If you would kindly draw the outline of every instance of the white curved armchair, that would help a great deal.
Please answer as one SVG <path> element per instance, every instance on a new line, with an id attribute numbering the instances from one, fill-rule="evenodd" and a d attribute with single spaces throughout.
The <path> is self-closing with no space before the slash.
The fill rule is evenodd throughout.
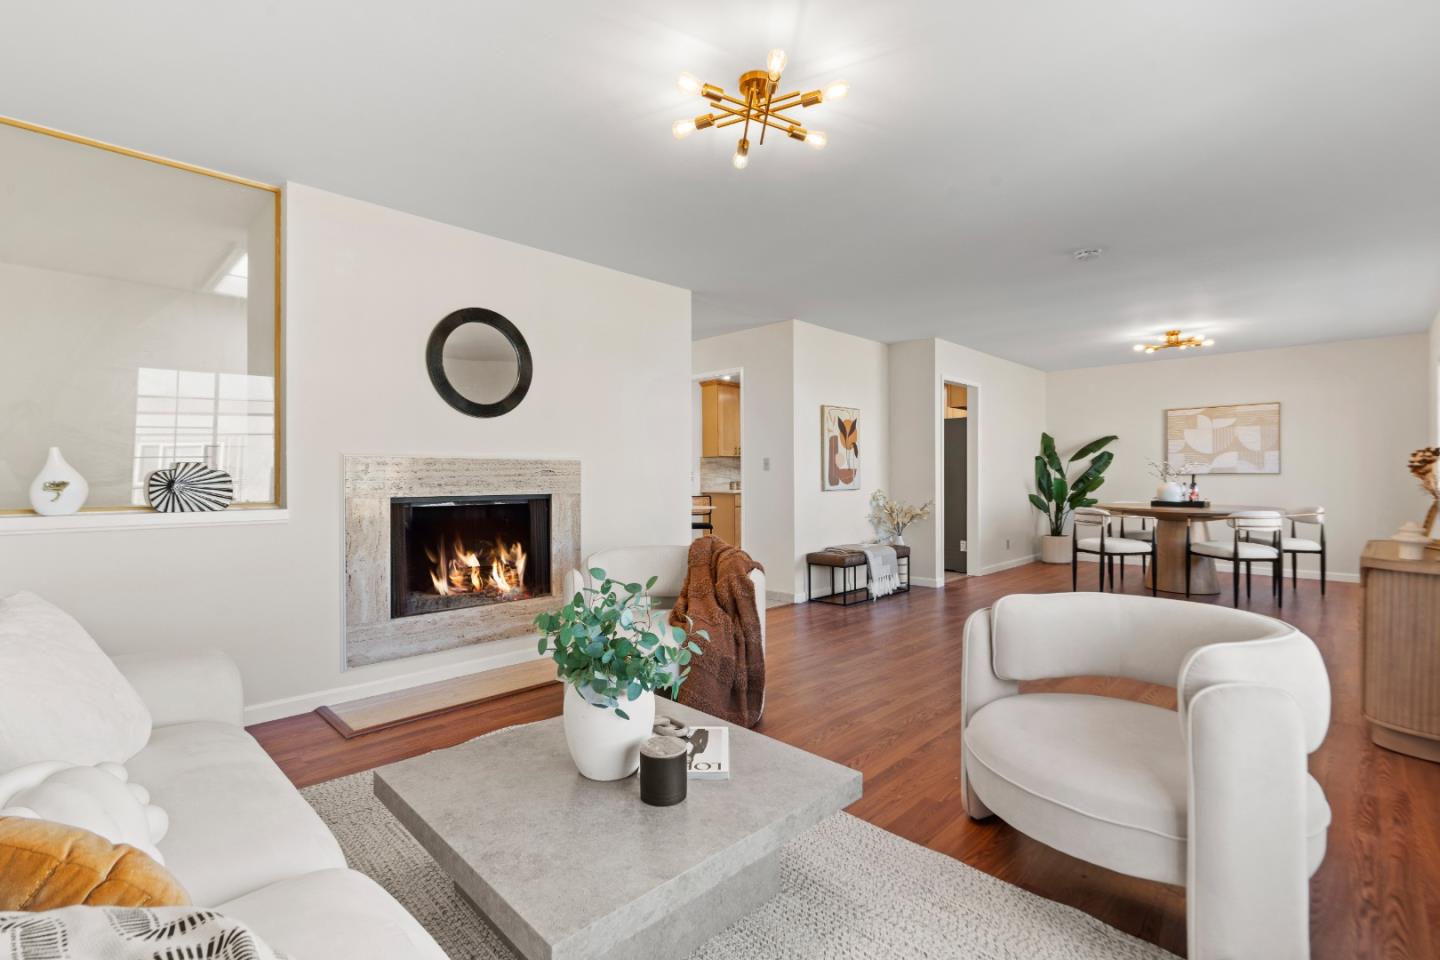
<path id="1" fill-rule="evenodd" d="M 1330 687 L 1323 662 L 1311 639 L 1283 621 L 1222 607 L 1136 596 L 1084 593 L 1008 596 L 967 619 L 964 638 L 962 782 L 967 811 L 976 820 L 996 814 L 1016 829 L 1069 855 L 1127 874 L 1186 887 L 1189 960 L 1308 958 L 1308 879 L 1323 859 L 1330 811 L 1322 790 L 1306 769 L 1306 757 L 1322 743 L 1330 720 Z M 1126 677 L 1177 688 L 1178 713 L 1138 702 L 1078 694 L 1019 693 L 1019 682 L 1069 676 Z"/>

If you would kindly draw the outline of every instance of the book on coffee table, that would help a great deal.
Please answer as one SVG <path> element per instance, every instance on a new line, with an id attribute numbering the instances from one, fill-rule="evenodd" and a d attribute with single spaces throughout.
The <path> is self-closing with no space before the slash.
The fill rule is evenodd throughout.
<path id="1" fill-rule="evenodd" d="M 729 729 L 724 726 L 692 726 L 689 737 L 692 747 L 688 760 L 688 778 L 694 780 L 725 780 L 730 778 Z"/>

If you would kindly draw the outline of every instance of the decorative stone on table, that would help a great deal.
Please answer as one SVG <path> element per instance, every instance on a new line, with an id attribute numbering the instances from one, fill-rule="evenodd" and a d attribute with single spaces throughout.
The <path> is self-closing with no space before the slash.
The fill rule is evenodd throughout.
<path id="1" fill-rule="evenodd" d="M 656 806 L 670 806 L 684 801 L 687 794 L 688 774 L 686 761 L 689 749 L 687 742 L 674 736 L 653 736 L 642 745 L 640 751 L 640 795 L 643 802 Z"/>

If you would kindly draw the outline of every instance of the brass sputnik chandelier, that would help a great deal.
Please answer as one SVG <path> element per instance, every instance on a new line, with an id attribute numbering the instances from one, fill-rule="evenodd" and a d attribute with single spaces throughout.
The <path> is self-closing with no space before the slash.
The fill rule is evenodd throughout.
<path id="1" fill-rule="evenodd" d="M 730 96 L 720 87 L 702 82 L 688 73 L 681 74 L 677 84 L 682 93 L 702 95 L 716 112 L 709 112 L 693 118 L 676 121 L 672 128 L 675 138 L 682 139 L 699 129 L 720 128 L 743 124 L 741 136 L 731 162 L 736 169 L 744 169 L 749 163 L 751 123 L 760 127 L 759 145 L 763 145 L 767 129 L 773 129 L 820 150 L 827 144 L 827 137 L 823 132 L 807 129 L 785 112 L 799 108 L 808 108 L 824 102 L 842 99 L 848 93 L 849 85 L 843 80 L 834 81 L 824 88 L 805 92 L 776 93 L 787 59 L 783 49 L 769 51 L 766 69 L 748 71 L 740 76 L 738 84 L 743 99 Z"/>
<path id="2" fill-rule="evenodd" d="M 1165 331 L 1163 341 L 1159 343 L 1138 343 L 1133 346 L 1134 351 L 1152 354 L 1160 350 L 1172 348 L 1185 349 L 1206 347 L 1214 345 L 1215 341 L 1210 338 L 1203 338 L 1199 336 L 1183 336 L 1181 330 L 1174 329 Z"/>

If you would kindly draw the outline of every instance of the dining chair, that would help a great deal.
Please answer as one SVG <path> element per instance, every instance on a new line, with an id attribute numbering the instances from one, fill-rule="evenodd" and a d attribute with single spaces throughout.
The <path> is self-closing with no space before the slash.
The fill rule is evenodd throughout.
<path id="1" fill-rule="evenodd" d="M 692 531 L 700 531 L 702 536 L 711 533 L 713 529 L 712 517 L 713 511 L 713 498 L 709 495 L 693 495 L 692 500 Z"/>
<path id="2" fill-rule="evenodd" d="M 1298 590 L 1298 559 L 1300 554 L 1313 554 L 1318 556 L 1320 591 L 1323 597 L 1326 591 L 1327 557 L 1325 533 L 1326 512 L 1324 506 L 1307 506 L 1286 511 L 1283 518 L 1289 522 L 1289 536 L 1282 536 L 1280 546 L 1282 553 L 1291 554 L 1292 589 Z M 1314 539 L 1302 537 L 1298 528 L 1300 524 L 1317 528 Z M 1283 559 L 1281 574 L 1283 580 Z"/>
<path id="3" fill-rule="evenodd" d="M 1186 597 L 1191 595 L 1191 557 L 1195 555 L 1231 561 L 1232 566 L 1233 605 L 1238 608 L 1240 567 L 1244 565 L 1247 599 L 1252 595 L 1251 573 L 1254 562 L 1270 563 L 1272 572 L 1272 592 L 1279 606 L 1283 606 L 1283 554 L 1281 549 L 1284 515 L 1278 511 L 1238 511 L 1225 518 L 1232 534 L 1230 539 L 1207 539 L 1196 542 L 1192 534 L 1193 525 L 1187 524 L 1186 555 Z"/>
<path id="4" fill-rule="evenodd" d="M 1152 581 L 1152 596 L 1158 589 L 1157 543 L 1154 539 L 1146 541 L 1110 535 L 1108 529 L 1112 516 L 1109 511 L 1097 508 L 1079 508 L 1074 511 L 1072 527 L 1072 590 L 1078 590 L 1078 559 L 1081 552 L 1098 556 L 1098 585 L 1101 592 L 1105 592 L 1105 579 L 1108 566 L 1111 592 L 1115 590 L 1115 557 L 1120 559 L 1122 587 L 1124 578 L 1124 562 L 1126 557 L 1137 556 L 1141 559 L 1142 578 L 1148 562 Z M 1082 535 L 1081 527 L 1092 528 L 1095 535 Z"/>

